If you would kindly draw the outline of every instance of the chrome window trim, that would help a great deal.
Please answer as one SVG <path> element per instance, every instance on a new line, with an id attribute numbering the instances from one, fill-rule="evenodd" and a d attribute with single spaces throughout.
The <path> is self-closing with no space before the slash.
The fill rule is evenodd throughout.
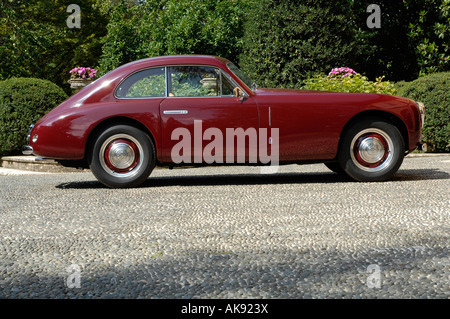
<path id="1" fill-rule="evenodd" d="M 234 97 L 234 95 L 227 95 L 221 96 L 217 95 L 219 96 L 198 96 L 194 97 L 190 96 L 171 96 L 166 98 L 173 99 L 178 99 L 182 98 L 189 99 L 209 98 L 209 99 L 214 98 L 227 98 Z"/>
<path id="2" fill-rule="evenodd" d="M 119 83 L 114 90 L 113 96 L 118 100 L 134 100 L 153 99 L 176 98 L 213 98 L 230 97 L 234 97 L 234 95 L 222 95 L 222 77 L 224 76 L 231 82 L 233 86 L 240 88 L 246 98 L 250 95 L 223 69 L 217 66 L 210 65 L 192 64 L 173 64 L 175 65 L 154 66 L 137 70 L 129 74 L 121 81 Z M 200 96 L 196 97 L 176 96 L 169 96 L 168 92 L 169 88 L 169 67 L 179 67 L 181 66 L 191 67 L 210 67 L 215 69 L 219 69 L 220 73 L 220 95 L 216 96 Z M 131 76 L 139 72 L 151 69 L 155 69 L 158 68 L 164 68 L 165 78 L 165 95 L 156 97 L 118 97 L 116 94 L 121 85 L 125 81 Z"/>
<path id="3" fill-rule="evenodd" d="M 239 71 L 248 77 L 248 75 L 246 74 L 237 67 L 233 62 L 229 61 L 226 65 L 227 69 L 235 76 L 241 80 L 250 91 L 254 92 L 257 88 L 258 87 L 256 83 L 250 78 L 248 79 L 252 81 L 252 83 L 250 86 L 241 78 L 234 72 L 231 70 L 230 65 L 232 65 L 239 69 Z"/>
<path id="4" fill-rule="evenodd" d="M 220 69 L 221 73 L 221 74 L 225 75 L 226 78 L 231 82 L 233 86 L 238 87 L 240 88 L 243 93 L 245 97 L 247 97 L 249 96 L 247 92 L 234 80 L 231 76 L 222 69 Z M 230 97 L 230 96 L 234 97 L 234 95 L 221 95 L 223 96 Z M 222 81 L 221 83 L 221 90 L 222 88 Z"/>

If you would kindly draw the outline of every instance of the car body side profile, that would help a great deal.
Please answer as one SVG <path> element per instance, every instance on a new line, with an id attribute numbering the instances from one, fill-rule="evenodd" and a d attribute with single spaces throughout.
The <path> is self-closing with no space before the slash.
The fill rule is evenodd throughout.
<path id="1" fill-rule="evenodd" d="M 99 181 L 111 188 L 136 187 L 146 180 L 155 166 L 250 165 L 271 165 L 314 163 L 324 163 L 332 170 L 346 174 L 358 181 L 368 182 L 389 180 L 401 165 L 405 155 L 419 146 L 425 111 L 423 104 L 402 97 L 365 93 L 345 93 L 282 89 L 260 89 L 230 61 L 220 57 L 200 55 L 182 55 L 148 58 L 126 64 L 108 73 L 69 98 L 30 127 L 23 153 L 56 160 L 66 166 L 90 168 Z"/>

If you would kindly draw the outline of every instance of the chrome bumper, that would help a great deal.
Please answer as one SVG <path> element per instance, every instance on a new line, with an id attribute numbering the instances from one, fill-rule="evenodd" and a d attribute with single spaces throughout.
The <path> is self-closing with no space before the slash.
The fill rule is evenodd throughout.
<path id="1" fill-rule="evenodd" d="M 416 102 L 416 104 L 419 110 L 421 118 L 421 128 L 423 128 L 425 119 L 425 107 L 423 103 L 421 102 Z"/>
<path id="2" fill-rule="evenodd" d="M 26 145 L 22 146 L 22 154 L 27 155 L 32 155 L 33 153 L 33 148 L 29 145 Z"/>
<path id="3" fill-rule="evenodd" d="M 34 127 L 34 125 L 31 125 L 28 130 L 26 141 L 27 145 L 22 146 L 22 154 L 27 155 L 32 155 L 33 153 L 33 148 L 29 145 L 30 141 L 30 139 L 31 133 Z"/>

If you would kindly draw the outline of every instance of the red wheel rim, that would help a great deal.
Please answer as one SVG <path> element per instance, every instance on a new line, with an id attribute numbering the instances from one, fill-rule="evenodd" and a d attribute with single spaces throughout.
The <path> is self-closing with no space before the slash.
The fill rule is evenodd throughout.
<path id="1" fill-rule="evenodd" d="M 389 144 L 385 137 L 378 133 L 372 132 L 361 135 L 356 141 L 353 146 L 353 155 L 356 161 L 362 166 L 370 169 L 379 167 L 385 162 L 388 157 L 390 153 L 390 149 Z"/>
<path id="2" fill-rule="evenodd" d="M 107 145 L 103 155 L 103 158 L 106 165 L 110 170 L 116 173 L 127 173 L 133 170 L 139 164 L 140 160 L 140 152 L 138 147 L 133 141 L 126 139 L 121 138 L 112 141 Z"/>

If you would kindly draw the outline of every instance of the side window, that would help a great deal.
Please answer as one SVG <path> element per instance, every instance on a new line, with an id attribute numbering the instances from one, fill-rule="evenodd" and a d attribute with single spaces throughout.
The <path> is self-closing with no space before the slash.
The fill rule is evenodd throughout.
<path id="1" fill-rule="evenodd" d="M 165 85 L 165 68 L 155 68 L 143 70 L 135 73 L 130 76 L 124 81 L 120 85 L 116 92 L 116 96 L 119 98 L 137 98 L 160 97 L 165 97 L 166 88 Z"/>
<path id="2" fill-rule="evenodd" d="M 219 70 L 213 67 L 193 66 L 175 66 L 170 68 L 169 72 L 170 76 L 170 80 L 168 92 L 169 92 L 169 96 L 182 97 L 197 97 L 220 96 L 220 91 L 219 87 L 220 79 L 220 74 Z"/>
<path id="3" fill-rule="evenodd" d="M 222 75 L 222 96 L 234 96 L 234 89 L 235 87 L 229 79 L 224 75 Z"/>

